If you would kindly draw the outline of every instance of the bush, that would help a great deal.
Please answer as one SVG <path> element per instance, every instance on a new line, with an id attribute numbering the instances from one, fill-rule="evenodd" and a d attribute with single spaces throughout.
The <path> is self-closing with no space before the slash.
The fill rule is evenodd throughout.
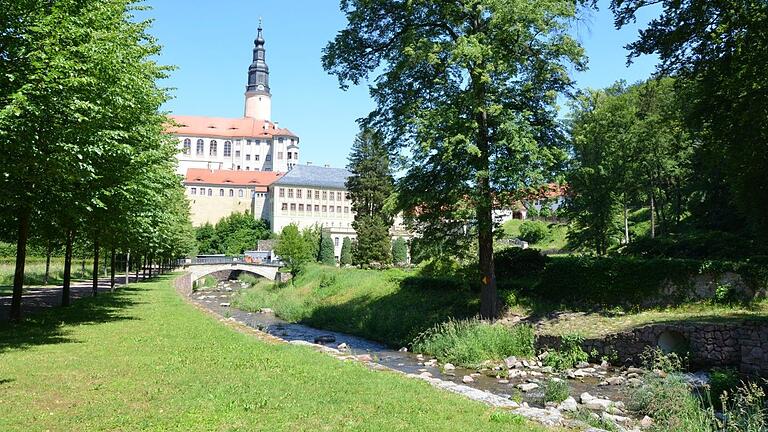
<path id="1" fill-rule="evenodd" d="M 740 384 L 738 372 L 736 370 L 728 368 L 715 368 L 710 372 L 709 395 L 709 399 L 718 409 L 722 408 L 721 399 L 722 395 L 732 393 Z"/>
<path id="2" fill-rule="evenodd" d="M 768 253 L 764 244 L 752 238 L 747 238 L 732 233 L 716 231 L 696 232 L 690 234 L 678 236 L 668 236 L 652 238 L 647 237 L 637 238 L 621 250 L 624 255 L 639 257 L 654 258 L 712 259 L 726 259 L 730 260 L 743 259 L 758 254 Z"/>
<path id="3" fill-rule="evenodd" d="M 561 344 L 559 350 L 550 351 L 543 361 L 546 366 L 549 366 L 559 371 L 575 367 L 576 364 L 587 361 L 590 356 L 582 349 L 581 345 L 583 341 L 583 337 L 575 334 L 561 336 Z"/>
<path id="4" fill-rule="evenodd" d="M 541 254 L 538 250 L 532 249 L 526 249 L 511 247 L 496 252 L 494 256 L 496 275 L 498 279 L 510 279 L 518 277 L 532 276 L 540 274 L 544 270 L 549 258 Z"/>
<path id="5" fill-rule="evenodd" d="M 534 329 L 529 325 L 519 325 L 509 328 L 499 324 L 492 324 L 476 319 L 463 320 L 459 321 L 451 319 L 420 334 L 414 341 L 412 345 L 415 351 L 431 355 L 435 357 L 442 362 L 450 362 L 454 364 L 469 367 L 475 367 L 487 360 L 501 360 L 509 356 L 531 357 L 534 353 Z"/>
<path id="6" fill-rule="evenodd" d="M 570 394 L 570 390 L 567 382 L 561 379 L 550 379 L 545 383 L 544 390 L 544 402 L 551 402 L 560 403 L 567 399 Z"/>
<path id="7" fill-rule="evenodd" d="M 533 244 L 537 243 L 545 239 L 549 234 L 549 230 L 547 226 L 544 222 L 536 221 L 526 221 L 521 224 L 519 229 L 520 233 L 520 239 Z"/>

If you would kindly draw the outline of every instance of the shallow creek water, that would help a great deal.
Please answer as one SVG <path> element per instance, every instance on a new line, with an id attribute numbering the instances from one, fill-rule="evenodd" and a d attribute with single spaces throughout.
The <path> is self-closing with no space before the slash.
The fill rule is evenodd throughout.
<path id="1" fill-rule="evenodd" d="M 333 331 L 317 329 L 300 324 L 286 322 L 271 313 L 247 312 L 229 306 L 232 296 L 244 286 L 238 281 L 221 282 L 215 289 L 194 292 L 191 296 L 192 300 L 201 306 L 222 316 L 234 319 L 251 327 L 288 341 L 298 340 L 313 343 L 321 336 L 332 336 L 335 340 L 324 345 L 334 348 L 343 343 L 349 347 L 348 353 L 354 355 L 369 354 L 373 361 L 389 368 L 410 374 L 420 374 L 427 371 L 435 378 L 466 385 L 504 397 L 520 398 L 532 406 L 542 407 L 544 383 L 550 378 L 557 375 L 543 374 L 527 368 L 528 373 L 526 377 L 507 378 L 491 376 L 497 372 L 490 370 L 481 371 L 457 367 L 451 371 L 443 371 L 441 365 L 427 366 L 423 364 L 431 358 L 397 350 L 379 343 L 355 336 Z M 597 385 L 607 378 L 621 375 L 621 369 L 597 367 L 594 376 L 575 379 L 567 379 L 571 394 L 578 402 L 580 394 L 587 392 L 594 396 L 615 401 L 622 401 L 626 399 L 627 387 L 622 385 Z M 521 392 L 515 387 L 519 384 L 533 382 L 540 384 L 540 388 L 525 392 Z M 468 375 L 472 376 L 474 381 L 470 383 L 462 383 L 463 378 Z"/>

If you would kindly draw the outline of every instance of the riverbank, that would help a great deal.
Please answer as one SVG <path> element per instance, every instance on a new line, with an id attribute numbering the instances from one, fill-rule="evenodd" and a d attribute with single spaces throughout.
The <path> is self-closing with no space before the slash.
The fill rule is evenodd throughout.
<path id="1" fill-rule="evenodd" d="M 345 363 L 303 347 L 265 342 L 232 330 L 184 302 L 171 288 L 169 276 L 147 283 L 133 284 L 114 293 L 77 301 L 69 308 L 43 311 L 19 325 L 0 324 L 0 391 L 3 409 L 0 418 L 0 430 L 276 430 L 419 430 L 536 431 L 544 429 L 515 416 L 433 388 L 429 384 L 391 373 L 374 372 L 356 363 Z"/>

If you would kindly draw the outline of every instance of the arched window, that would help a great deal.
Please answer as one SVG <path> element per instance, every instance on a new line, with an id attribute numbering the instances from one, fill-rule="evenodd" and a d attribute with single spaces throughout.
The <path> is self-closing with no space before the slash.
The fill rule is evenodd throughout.
<path id="1" fill-rule="evenodd" d="M 239 189 L 238 194 L 239 197 L 243 197 L 243 190 L 241 189 Z"/>
<path id="2" fill-rule="evenodd" d="M 229 141 L 225 141 L 224 144 L 224 157 L 231 157 L 231 142 Z"/>
<path id="3" fill-rule="evenodd" d="M 215 140 L 211 140 L 209 146 L 209 155 L 212 156 L 216 156 L 217 154 L 217 141 Z"/>
<path id="4" fill-rule="evenodd" d="M 183 154 L 188 155 L 192 154 L 191 153 L 191 140 L 188 138 L 184 140 L 183 145 Z"/>
<path id="5" fill-rule="evenodd" d="M 218 195 L 223 197 L 225 195 L 224 190 L 225 189 L 220 189 L 219 193 L 220 194 Z"/>
<path id="6" fill-rule="evenodd" d="M 210 187 L 208 190 L 208 196 L 212 196 L 212 190 Z"/>
<path id="7" fill-rule="evenodd" d="M 203 155 L 204 153 L 204 142 L 202 139 L 198 139 L 196 143 L 196 155 Z"/>
<path id="8" fill-rule="evenodd" d="M 234 197 L 234 191 L 233 189 L 229 189 L 229 197 Z"/>

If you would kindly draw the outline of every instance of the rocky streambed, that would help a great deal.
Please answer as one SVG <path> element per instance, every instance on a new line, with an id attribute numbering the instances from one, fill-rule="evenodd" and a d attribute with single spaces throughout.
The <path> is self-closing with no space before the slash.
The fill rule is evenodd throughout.
<path id="1" fill-rule="evenodd" d="M 586 423 L 573 419 L 575 412 L 586 413 L 611 424 L 618 430 L 638 430 L 653 425 L 650 418 L 634 419 L 626 409 L 627 399 L 631 388 L 643 385 L 643 378 L 648 371 L 637 368 L 614 367 L 604 361 L 600 364 L 580 363 L 574 368 L 563 371 L 556 371 L 542 364 L 541 358 L 521 359 L 510 357 L 501 362 L 487 362 L 482 368 L 470 369 L 455 366 L 449 363 L 440 364 L 435 358 L 409 352 L 404 348 L 397 350 L 376 342 L 343 333 L 317 329 L 299 324 L 286 322 L 275 316 L 271 310 L 265 309 L 259 312 L 247 312 L 231 307 L 231 299 L 235 292 L 248 286 L 245 282 L 227 281 L 218 284 L 216 288 L 191 293 L 191 301 L 225 318 L 259 330 L 295 344 L 312 345 L 338 357 L 365 362 L 375 368 L 386 368 L 402 372 L 411 377 L 425 380 L 434 385 L 495 406 L 513 409 L 516 413 L 545 424 L 579 428 L 586 428 Z M 560 403 L 544 403 L 544 393 L 548 381 L 567 382 L 569 397 Z M 702 385 L 707 376 L 702 374 L 690 374 L 689 379 Z"/>

